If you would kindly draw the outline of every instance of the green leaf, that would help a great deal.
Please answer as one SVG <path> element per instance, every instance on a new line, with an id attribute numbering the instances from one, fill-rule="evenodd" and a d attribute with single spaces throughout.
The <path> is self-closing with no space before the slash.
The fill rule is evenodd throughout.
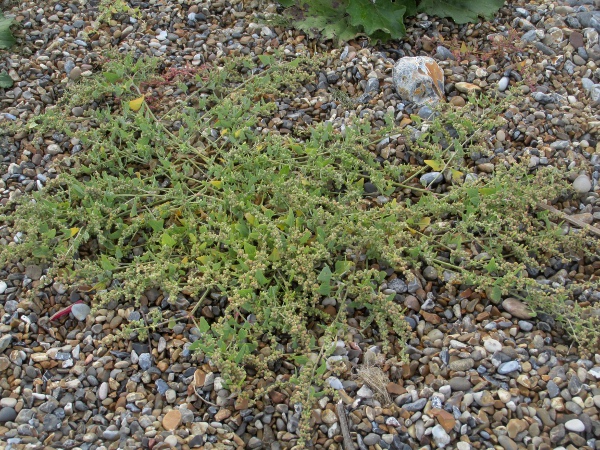
<path id="1" fill-rule="evenodd" d="M 45 246 L 43 246 L 36 249 L 32 251 L 33 256 L 37 257 L 38 258 L 44 258 L 49 257 L 51 256 L 51 252 L 49 248 Z"/>
<path id="2" fill-rule="evenodd" d="M 254 260 L 256 256 L 257 248 L 253 245 L 246 242 L 244 244 L 244 250 L 250 260 Z"/>
<path id="3" fill-rule="evenodd" d="M 320 366 L 316 371 L 316 373 L 318 376 L 322 376 L 326 371 L 327 369 L 326 365 L 326 361 L 323 361 L 323 362 Z"/>
<path id="4" fill-rule="evenodd" d="M 487 273 L 497 272 L 498 268 L 495 258 L 491 258 L 491 259 L 485 267 L 485 269 L 489 272 Z"/>
<path id="5" fill-rule="evenodd" d="M 210 330 L 210 326 L 204 317 L 201 317 L 199 321 L 198 327 L 200 332 L 203 333 L 205 333 L 209 331 Z"/>
<path id="6" fill-rule="evenodd" d="M 350 261 L 336 261 L 335 266 L 335 274 L 337 275 L 341 275 L 349 271 L 353 265 L 354 264 Z"/>
<path id="7" fill-rule="evenodd" d="M 258 55 L 258 57 L 262 64 L 266 66 L 267 65 L 272 65 L 275 60 L 273 56 L 267 55 Z"/>
<path id="8" fill-rule="evenodd" d="M 323 282 L 320 284 L 318 292 L 322 295 L 327 296 L 331 293 L 331 286 L 328 281 L 324 282 Z"/>
<path id="9" fill-rule="evenodd" d="M 499 303 L 502 299 L 502 294 L 501 290 L 498 286 L 494 286 L 489 292 L 489 296 L 491 300 L 495 303 Z"/>
<path id="10" fill-rule="evenodd" d="M 327 282 L 327 283 L 331 280 L 332 274 L 331 270 L 330 270 L 329 266 L 325 265 L 325 266 L 321 271 L 317 278 L 318 281 Z"/>
<path id="11" fill-rule="evenodd" d="M 6 18 L 0 10 L 0 48 L 7 49 L 13 46 L 16 42 L 16 40 L 12 34 L 10 28 L 14 21 L 13 19 Z"/>
<path id="12" fill-rule="evenodd" d="M 255 276 L 258 282 L 263 286 L 269 283 L 269 281 L 264 275 L 263 271 L 259 269 L 258 271 L 257 269 Z"/>
<path id="13" fill-rule="evenodd" d="M 119 81 L 121 78 L 118 74 L 111 72 L 104 72 L 103 75 L 108 82 L 112 84 L 113 84 Z"/>
<path id="14" fill-rule="evenodd" d="M 166 232 L 162 234 L 161 239 L 161 244 L 169 247 L 173 247 L 176 245 L 176 241 L 167 233 Z"/>
<path id="15" fill-rule="evenodd" d="M 10 77 L 6 71 L 4 71 L 0 73 L 0 88 L 4 88 L 7 89 L 12 87 L 14 83 L 14 82 L 11 77 Z"/>
<path id="16" fill-rule="evenodd" d="M 351 25 L 364 28 L 367 35 L 371 36 L 379 31 L 383 31 L 391 36 L 392 39 L 399 39 L 405 36 L 405 29 L 403 19 L 407 9 L 403 2 L 393 2 L 390 0 L 378 0 L 374 3 L 369 0 L 352 0 L 347 8 L 347 12 L 349 16 L 349 21 Z"/>
<path id="17" fill-rule="evenodd" d="M 346 2 L 327 0 L 312 0 L 309 2 L 302 2 L 302 5 L 308 10 L 303 12 L 300 19 L 293 17 L 294 21 L 294 26 L 304 31 L 312 37 L 315 37 L 315 30 L 321 31 L 321 37 L 326 40 L 331 39 L 335 39 L 339 42 L 348 41 L 359 35 L 365 34 L 362 27 L 352 25 L 348 20 Z"/>
<path id="18" fill-rule="evenodd" d="M 164 222 L 164 220 L 160 219 L 161 220 L 157 220 L 152 219 L 147 221 L 148 225 L 152 228 L 154 232 L 158 232 L 163 230 Z"/>
<path id="19" fill-rule="evenodd" d="M 504 0 L 481 0 L 477 1 L 467 0 L 422 0 L 418 6 L 418 12 L 422 12 L 428 14 L 440 17 L 449 17 L 458 24 L 463 24 L 469 22 L 474 22 L 478 21 L 478 17 L 481 16 L 487 19 L 491 19 L 504 3 Z"/>

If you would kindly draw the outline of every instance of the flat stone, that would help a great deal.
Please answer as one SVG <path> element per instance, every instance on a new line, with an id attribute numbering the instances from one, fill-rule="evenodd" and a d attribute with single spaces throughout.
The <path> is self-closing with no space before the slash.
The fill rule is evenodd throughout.
<path id="1" fill-rule="evenodd" d="M 26 267 L 26 273 L 25 271 L 26 276 L 32 280 L 38 280 L 41 278 L 42 274 L 42 269 L 40 266 L 36 265 L 31 265 Z"/>
<path id="2" fill-rule="evenodd" d="M 452 361 L 448 364 L 448 368 L 451 370 L 455 371 L 459 371 L 463 372 L 469 370 L 474 367 L 475 361 L 471 358 L 465 358 L 463 359 L 459 359 Z"/>
<path id="3" fill-rule="evenodd" d="M 435 61 L 429 57 L 419 56 L 417 57 L 402 57 L 394 66 L 392 75 L 393 83 L 397 93 L 403 100 L 413 102 L 418 105 L 429 104 L 435 104 L 445 99 L 444 90 L 444 74 L 442 70 Z"/>
<path id="4" fill-rule="evenodd" d="M 165 430 L 170 431 L 177 429 L 181 423 L 182 419 L 181 413 L 177 410 L 171 410 L 163 417 L 162 424 Z"/>
<path id="5" fill-rule="evenodd" d="M 423 409 L 427 403 L 427 399 L 426 398 L 422 398 L 412 403 L 408 403 L 402 406 L 406 411 L 412 412 L 419 411 Z"/>
<path id="6" fill-rule="evenodd" d="M 449 380 L 449 384 L 453 391 L 466 391 L 471 390 L 472 386 L 471 382 L 467 379 L 463 377 L 453 377 L 453 378 Z"/>
<path id="7" fill-rule="evenodd" d="M 494 339 L 488 339 L 484 341 L 484 348 L 489 352 L 493 354 L 494 353 L 502 350 L 502 344 L 498 341 Z"/>
<path id="8" fill-rule="evenodd" d="M 455 84 L 455 86 L 456 90 L 462 93 L 466 93 L 467 94 L 481 92 L 481 87 L 478 86 L 474 84 L 466 82 L 459 82 Z"/>
<path id="9" fill-rule="evenodd" d="M 363 438 L 363 443 L 368 446 L 372 446 L 377 444 L 380 442 L 381 438 L 380 436 L 374 433 L 369 433 L 368 435 Z"/>
<path id="10" fill-rule="evenodd" d="M 521 370 L 521 366 L 518 361 L 509 361 L 504 363 L 503 363 L 498 367 L 497 372 L 502 375 L 506 375 L 512 372 L 519 371 Z"/>
<path id="11" fill-rule="evenodd" d="M 438 408 L 434 408 L 429 411 L 428 415 L 429 414 L 435 417 L 443 428 L 448 433 L 453 429 L 456 422 L 456 420 L 453 415 L 446 411 Z"/>
<path id="12" fill-rule="evenodd" d="M 519 319 L 530 319 L 533 315 L 533 314 L 526 305 L 522 302 L 514 298 L 506 298 L 502 303 L 502 308 L 513 316 Z"/>
<path id="13" fill-rule="evenodd" d="M 505 435 L 502 435 L 498 437 L 498 442 L 502 447 L 505 450 L 518 450 L 518 446 L 509 436 Z"/>
<path id="14" fill-rule="evenodd" d="M 573 31 L 569 37 L 569 41 L 572 46 L 576 49 L 580 47 L 583 47 L 584 45 L 583 35 L 577 31 Z"/>
<path id="15" fill-rule="evenodd" d="M 387 392 L 394 395 L 401 395 L 406 393 L 407 391 L 405 388 L 396 383 L 391 382 L 386 385 Z"/>
<path id="16" fill-rule="evenodd" d="M 577 419 L 573 419 L 568 421 L 564 424 L 566 429 L 573 432 L 579 433 L 583 433 L 585 430 L 585 426 L 583 422 L 581 420 Z"/>

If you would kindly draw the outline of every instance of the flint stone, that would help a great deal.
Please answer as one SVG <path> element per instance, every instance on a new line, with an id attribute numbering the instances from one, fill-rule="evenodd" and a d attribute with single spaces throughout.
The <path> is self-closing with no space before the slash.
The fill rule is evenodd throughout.
<path id="1" fill-rule="evenodd" d="M 431 104 L 435 104 L 445 99 L 444 92 L 444 75 L 442 70 L 432 58 L 420 56 L 418 57 L 404 57 L 399 60 L 394 67 L 392 77 L 394 86 L 398 94 L 403 100 L 413 102 L 418 105 Z"/>

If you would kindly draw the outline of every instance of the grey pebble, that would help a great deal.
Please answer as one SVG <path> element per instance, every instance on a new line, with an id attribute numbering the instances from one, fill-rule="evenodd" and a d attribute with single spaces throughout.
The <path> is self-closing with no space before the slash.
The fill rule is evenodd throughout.
<path id="1" fill-rule="evenodd" d="M 508 374 L 512 372 L 519 371 L 521 370 L 521 366 L 519 362 L 517 361 L 512 360 L 501 364 L 498 368 L 497 371 L 499 374 L 504 375 Z"/>
<path id="2" fill-rule="evenodd" d="M 147 370 L 152 366 L 152 362 L 151 355 L 148 353 L 141 353 L 143 354 L 139 355 L 139 359 L 138 363 L 141 369 L 143 370 Z"/>

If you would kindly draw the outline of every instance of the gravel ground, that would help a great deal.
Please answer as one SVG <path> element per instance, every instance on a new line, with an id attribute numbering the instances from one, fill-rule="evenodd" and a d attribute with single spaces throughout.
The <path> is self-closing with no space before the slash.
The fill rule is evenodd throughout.
<path id="1" fill-rule="evenodd" d="M 277 10 L 254 2 L 130 1 L 142 11 L 141 21 L 121 13 L 92 33 L 87 33 L 97 17 L 97 2 L 67 2 L 39 0 L 4 9 L 20 23 L 19 44 L 0 60 L 0 70 L 7 70 L 16 85 L 0 92 L 0 124 L 32 118 L 57 101 L 68 84 L 83 80 L 99 70 L 106 47 L 160 56 L 167 68 L 218 62 L 230 55 L 268 53 L 280 47 L 289 55 L 329 51 L 332 59 L 302 95 L 310 101 L 280 105 L 280 117 L 262 125 L 269 130 L 290 134 L 296 124 L 330 120 L 338 127 L 352 115 L 369 115 L 377 126 L 388 109 L 394 111 L 401 126 L 407 126 L 416 107 L 401 102 L 392 88 L 391 68 L 401 56 L 432 56 L 445 72 L 447 100 L 458 106 L 464 105 L 469 82 L 486 93 L 498 92 L 523 77 L 523 104 L 504 113 L 505 125 L 496 130 L 491 143 L 495 151 L 492 159 L 473 155 L 473 174 L 492 172 L 495 165 L 527 160 L 532 171 L 541 166 L 555 166 L 569 176 L 581 198 L 555 206 L 566 214 L 597 227 L 600 220 L 599 186 L 600 168 L 600 43 L 600 12 L 592 0 L 516 2 L 504 6 L 494 21 L 462 26 L 422 15 L 407 23 L 408 37 L 401 43 L 372 47 L 358 40 L 340 48 L 310 40 L 302 33 L 265 24 L 257 16 Z M 214 366 L 191 358 L 187 349 L 196 330 L 182 324 L 151 335 L 148 343 L 120 341 L 106 347 L 101 338 L 140 314 L 132 307 L 113 304 L 91 316 L 86 294 L 46 280 L 44 267 L 19 265 L 0 270 L 0 448 L 56 449 L 291 448 L 297 445 L 298 412 L 283 389 L 252 406 L 231 398 Z M 600 449 L 600 352 L 586 360 L 564 337 L 564 332 L 551 316 L 541 314 L 532 319 L 525 305 L 512 298 L 495 307 L 467 289 L 451 300 L 435 298 L 438 273 L 427 267 L 416 281 L 408 284 L 393 274 L 381 288 L 405 303 L 415 332 L 409 344 L 410 365 L 383 364 L 391 404 L 387 404 L 359 379 L 328 379 L 344 400 L 352 438 L 359 449 Z M 37 139 L 24 130 L 0 140 L 0 203 L 40 188 L 57 173 L 51 164 L 83 150 L 79 142 L 54 133 Z M 317 449 L 342 449 L 341 422 L 332 399 L 325 396 L 312 413 Z M 355 335 L 353 341 L 341 342 L 335 355 L 355 365 L 378 353 L 375 339 Z M 558 262 L 537 276 L 551 280 L 600 276 L 600 262 L 572 266 Z M 401 139 L 391 139 L 375 148 L 378 159 L 393 161 L 410 158 Z M 162 305 L 163 293 L 152 290 L 141 300 L 142 305 Z M 65 319 L 49 320 L 58 310 L 82 299 Z M 48 296 L 28 299 L 26 292 L 44 282 Z M 452 55 L 462 42 L 479 54 Z M 583 292 L 581 301 L 598 302 L 600 291 Z M 487 54 L 503 36 L 506 52 Z M 349 105 L 335 97 L 340 90 L 356 101 Z M 87 104 L 72 110 L 73 117 L 83 116 Z M 182 93 L 172 90 L 164 94 L 174 100 Z M 0 235 L 2 246 L 14 237 Z M 257 389 L 269 380 L 254 380 Z"/>

